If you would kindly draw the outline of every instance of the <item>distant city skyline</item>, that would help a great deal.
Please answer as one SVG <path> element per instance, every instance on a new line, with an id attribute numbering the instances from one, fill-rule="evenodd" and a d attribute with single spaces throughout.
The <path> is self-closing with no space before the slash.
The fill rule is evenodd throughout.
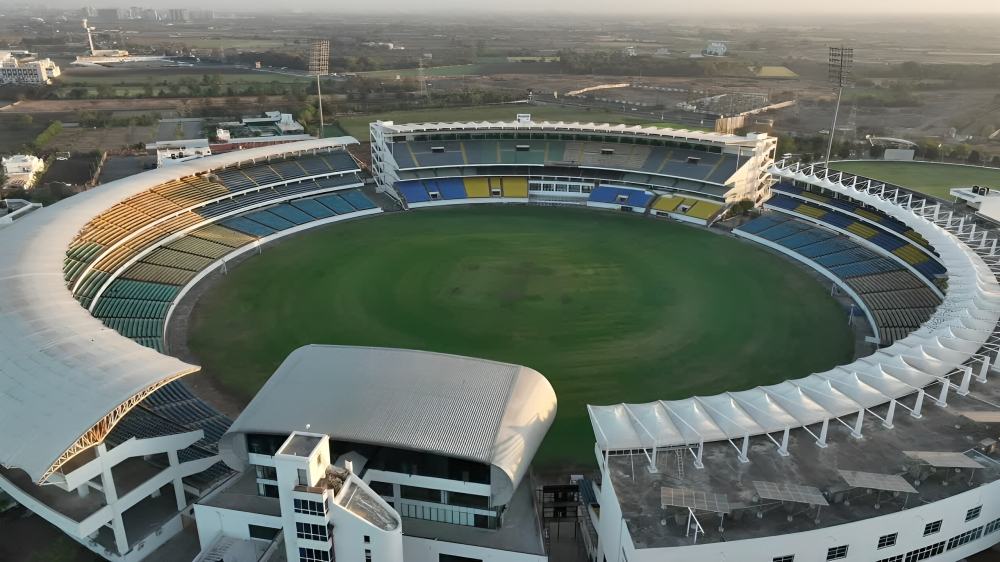
<path id="1" fill-rule="evenodd" d="M 295 10 L 338 11 L 344 13 L 366 13 L 377 16 L 380 10 L 392 13 L 413 13 L 447 11 L 452 13 L 499 12 L 541 13 L 546 11 L 571 12 L 583 15 L 590 13 L 615 13 L 625 17 L 631 14 L 704 14 L 704 5 L 695 2 L 673 3 L 660 0 L 636 0 L 626 3 L 611 3 L 601 0 L 550 0 L 543 2 L 528 0 L 510 0 L 503 2 L 478 3 L 473 6 L 462 0 L 442 0 L 416 5 L 408 0 L 373 0 L 362 5 L 340 5 L 319 0 L 298 0 L 281 6 L 282 11 Z M 893 14 L 903 16 L 914 14 L 947 14 L 956 16 L 978 14 L 1000 14 L 1000 3 L 996 0 L 965 0 L 960 7 L 937 0 L 841 0 L 837 2 L 805 0 L 796 3 L 791 8 L 786 0 L 760 0 L 749 5 L 743 0 L 714 0 L 713 13 L 763 13 L 793 16 L 815 14 Z M 50 0 L 44 7 L 70 9 L 87 5 L 97 7 L 116 7 L 139 6 L 161 9 L 174 8 L 207 8 L 191 4 L 189 0 L 147 2 L 123 0 L 95 0 L 88 2 L 77 0 Z M 212 8 L 218 10 L 275 11 L 273 2 L 229 0 L 218 0 L 212 3 Z"/>

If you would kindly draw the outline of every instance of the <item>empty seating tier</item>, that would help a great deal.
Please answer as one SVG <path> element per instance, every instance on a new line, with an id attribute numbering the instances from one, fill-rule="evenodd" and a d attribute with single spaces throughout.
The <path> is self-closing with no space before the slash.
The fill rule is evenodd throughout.
<path id="1" fill-rule="evenodd" d="M 600 185 L 594 188 L 589 197 L 589 201 L 597 203 L 611 204 L 615 204 L 645 209 L 649 204 L 653 197 L 652 193 L 642 190 Z"/>
<path id="2" fill-rule="evenodd" d="M 677 196 L 670 196 L 664 195 L 657 198 L 651 207 L 654 215 L 670 214 L 684 216 L 707 222 L 723 210 L 724 205 L 720 202 Z"/>
<path id="3" fill-rule="evenodd" d="M 806 191 L 799 190 L 796 194 L 801 197 L 786 196 L 780 189 L 765 203 L 773 208 L 806 216 L 854 235 L 884 249 L 899 258 L 932 281 L 945 272 L 943 265 L 912 243 L 913 237 L 904 235 L 895 228 L 887 228 L 893 220 L 870 211 L 866 211 L 852 204 L 832 199 Z M 838 210 L 806 202 L 803 198 L 813 200 L 823 200 L 827 203 L 837 203 Z M 883 220 L 867 222 L 855 217 L 862 212 L 871 217 L 883 218 Z M 838 209 L 848 206 L 852 209 L 852 214 Z M 790 188 L 784 187 L 785 192 Z"/>
<path id="4" fill-rule="evenodd" d="M 846 237 L 803 221 L 776 213 L 772 213 L 753 220 L 736 229 L 772 242 L 829 272 L 858 294 L 873 318 L 881 344 L 887 345 L 904 337 L 927 321 L 941 302 L 940 298 L 925 282 L 895 261 L 887 258 Z"/>

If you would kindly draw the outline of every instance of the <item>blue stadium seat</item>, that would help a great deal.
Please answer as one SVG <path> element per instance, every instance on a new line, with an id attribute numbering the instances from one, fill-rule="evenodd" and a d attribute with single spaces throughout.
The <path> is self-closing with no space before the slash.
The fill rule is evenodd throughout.
<path id="1" fill-rule="evenodd" d="M 425 202 L 431 200 L 421 181 L 406 181 L 404 182 L 397 182 L 395 185 L 396 188 L 408 203 Z"/>
<path id="2" fill-rule="evenodd" d="M 270 212 L 284 219 L 297 225 L 305 224 L 313 220 L 312 216 L 293 206 L 286 204 L 282 204 L 275 207 L 268 209 Z"/>
<path id="3" fill-rule="evenodd" d="M 316 219 L 321 219 L 330 217 L 335 215 L 335 213 L 314 199 L 303 199 L 301 200 L 292 201 L 291 204 Z"/>
<path id="4" fill-rule="evenodd" d="M 345 214 L 354 212 L 356 210 L 340 196 L 336 194 L 332 194 L 316 198 L 316 200 L 337 214 Z"/>
<path id="5" fill-rule="evenodd" d="M 259 210 L 243 215 L 243 217 L 250 220 L 261 224 L 278 231 L 287 229 L 296 225 L 294 223 L 274 214 L 267 210 Z"/>
<path id="6" fill-rule="evenodd" d="M 356 190 L 352 190 L 341 193 L 342 197 L 356 209 L 359 210 L 366 210 L 373 209 L 377 207 L 371 200 L 360 191 Z"/>
<path id="7" fill-rule="evenodd" d="M 258 237 L 264 237 L 276 232 L 276 230 L 263 225 L 243 217 L 234 217 L 221 222 L 224 226 L 243 233 Z"/>

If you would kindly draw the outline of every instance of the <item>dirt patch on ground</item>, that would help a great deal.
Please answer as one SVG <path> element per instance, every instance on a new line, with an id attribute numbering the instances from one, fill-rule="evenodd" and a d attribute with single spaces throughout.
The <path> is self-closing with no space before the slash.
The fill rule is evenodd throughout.
<path id="1" fill-rule="evenodd" d="M 21 114 L 70 113 L 87 110 L 94 111 L 174 111 L 185 114 L 193 110 L 204 108 L 239 108 L 258 105 L 258 97 L 209 97 L 205 98 L 155 98 L 133 99 L 97 99 L 75 100 L 27 100 L 1 108 L 0 113 L 7 114 Z M 285 96 L 268 96 L 267 105 L 283 103 L 288 102 Z"/>

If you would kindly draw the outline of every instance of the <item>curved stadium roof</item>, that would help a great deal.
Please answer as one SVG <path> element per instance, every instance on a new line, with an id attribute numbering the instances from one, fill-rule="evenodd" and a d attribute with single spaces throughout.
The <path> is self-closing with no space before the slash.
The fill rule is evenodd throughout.
<path id="1" fill-rule="evenodd" d="M 198 367 L 148 349 L 104 326 L 74 299 L 64 282 L 63 267 L 66 251 L 74 237 L 91 219 L 123 200 L 171 180 L 232 165 L 358 142 L 349 136 L 256 148 L 176 164 L 105 184 L 29 214 L 0 231 L 0 411 L 0 464 L 25 470 L 35 481 L 44 481 L 73 455 L 101 441 L 123 414 L 156 389 L 176 378 L 198 371 Z"/>
<path id="2" fill-rule="evenodd" d="M 550 383 L 538 371 L 522 366 L 448 354 L 400 349 L 346 346 L 308 345 L 291 353 L 232 425 L 219 444 L 223 460 L 234 469 L 245 469 L 247 461 L 246 441 L 236 436 L 251 433 L 270 434 L 306 430 L 328 434 L 332 439 L 430 453 L 478 462 L 492 467 L 492 494 L 495 504 L 506 504 L 522 480 L 556 413 L 556 395 Z"/>
<path id="3" fill-rule="evenodd" d="M 972 358 L 989 338 L 1000 320 L 1000 284 L 983 259 L 956 235 L 934 222 L 860 184 L 845 185 L 838 181 L 806 174 L 794 167 L 775 167 L 771 172 L 789 179 L 806 181 L 843 194 L 871 206 L 909 225 L 933 246 L 947 270 L 948 288 L 943 302 L 923 327 L 890 345 L 852 363 L 802 378 L 743 391 L 683 400 L 587 407 L 600 449 L 609 451 L 680 446 L 772 433 L 818 423 L 891 402 L 943 379 Z"/>

